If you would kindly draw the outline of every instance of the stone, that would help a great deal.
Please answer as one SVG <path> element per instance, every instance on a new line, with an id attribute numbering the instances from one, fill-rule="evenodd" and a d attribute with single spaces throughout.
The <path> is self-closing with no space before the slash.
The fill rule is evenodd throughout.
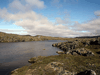
<path id="1" fill-rule="evenodd" d="M 75 52 L 73 52 L 72 55 L 79 55 Z"/>
<path id="2" fill-rule="evenodd" d="M 56 47 L 56 44 L 52 44 L 53 47 Z"/>
<path id="3" fill-rule="evenodd" d="M 60 51 L 56 51 L 56 53 L 60 54 L 64 54 L 66 52 Z"/>
<path id="4" fill-rule="evenodd" d="M 34 57 L 29 60 L 27 61 L 30 63 L 35 63 L 37 61 L 37 57 Z"/>
<path id="5" fill-rule="evenodd" d="M 70 50 L 65 54 L 79 55 L 86 56 L 94 56 L 94 53 L 88 50 L 89 49 L 81 48 L 77 48 L 79 49 L 74 50 L 76 49 Z"/>

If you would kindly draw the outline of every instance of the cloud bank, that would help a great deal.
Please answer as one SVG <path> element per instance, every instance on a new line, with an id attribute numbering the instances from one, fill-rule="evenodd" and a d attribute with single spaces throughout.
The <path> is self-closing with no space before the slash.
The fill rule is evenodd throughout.
<path id="1" fill-rule="evenodd" d="M 13 22 L 15 25 L 20 26 L 25 29 L 25 31 L 29 34 L 34 36 L 37 35 L 53 36 L 56 37 L 68 37 L 83 36 L 91 35 L 92 32 L 93 35 L 97 34 L 95 35 L 99 34 L 100 30 L 100 19 L 99 17 L 96 19 L 90 21 L 86 23 L 83 23 L 81 24 L 76 21 L 73 22 L 74 23 L 73 27 L 72 25 L 67 25 L 72 22 L 71 21 L 65 20 L 67 19 L 62 19 L 58 17 L 54 19 L 56 20 L 55 23 L 53 23 L 46 17 L 42 15 L 37 13 L 34 11 L 32 10 L 38 8 L 38 9 L 42 9 L 46 7 L 44 4 L 44 2 L 40 0 L 28 0 L 22 1 L 24 0 L 18 1 L 20 0 L 15 0 L 11 3 L 10 3 L 8 8 L 6 8 L 0 9 L 0 18 L 4 20 L 10 22 L 8 21 L 13 21 Z M 100 12 L 98 11 L 97 11 L 93 14 L 98 15 L 100 15 Z M 60 0 L 54 0 L 55 2 L 53 3 L 59 3 Z"/>

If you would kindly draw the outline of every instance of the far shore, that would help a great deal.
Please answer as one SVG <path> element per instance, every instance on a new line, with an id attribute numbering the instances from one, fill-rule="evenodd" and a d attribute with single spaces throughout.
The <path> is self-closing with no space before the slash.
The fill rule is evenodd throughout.
<path id="1" fill-rule="evenodd" d="M 38 35 L 34 36 L 28 35 L 24 35 L 10 34 L 2 32 L 0 32 L 0 43 L 11 42 L 25 42 L 34 41 L 38 41 L 51 40 L 72 40 L 74 38 L 68 38 L 56 37 L 46 36 Z"/>

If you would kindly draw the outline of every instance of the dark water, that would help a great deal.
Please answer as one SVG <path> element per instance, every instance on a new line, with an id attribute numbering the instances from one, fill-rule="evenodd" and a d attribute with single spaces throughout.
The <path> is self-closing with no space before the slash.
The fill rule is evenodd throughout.
<path id="1" fill-rule="evenodd" d="M 32 57 L 37 56 L 41 56 L 39 55 L 43 56 L 58 55 L 56 52 L 56 51 L 61 50 L 55 47 L 52 47 L 53 42 L 54 43 L 60 42 L 64 42 L 66 41 L 56 40 L 50 40 L 48 41 L 40 41 L 28 42 L 24 42 L 10 43 L 0 43 L 0 75 L 9 75 L 9 71 L 10 72 L 15 69 L 18 68 L 19 68 L 25 65 L 30 65 L 28 62 L 28 60 Z M 43 50 L 44 49 L 46 50 Z"/>

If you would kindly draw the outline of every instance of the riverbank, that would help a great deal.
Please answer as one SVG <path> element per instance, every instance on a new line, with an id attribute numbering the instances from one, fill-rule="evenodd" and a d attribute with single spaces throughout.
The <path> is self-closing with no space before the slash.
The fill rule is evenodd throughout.
<path id="1" fill-rule="evenodd" d="M 29 60 L 30 63 L 31 61 L 31 65 L 29 66 L 25 66 L 21 68 L 15 70 L 11 72 L 11 75 L 58 75 L 56 74 L 65 75 L 71 74 L 76 75 L 92 75 L 90 74 L 86 74 L 89 73 L 93 73 L 93 75 L 99 75 L 100 73 L 100 46 L 99 44 L 95 44 L 96 42 L 96 41 L 95 39 L 93 43 L 93 40 L 92 43 L 87 45 L 87 47 L 85 44 L 84 46 L 84 42 L 77 43 L 80 45 L 75 48 L 76 49 L 81 48 L 85 47 L 84 48 L 89 50 L 90 51 L 94 53 L 94 55 L 93 56 L 89 55 L 91 56 L 85 56 L 77 54 L 63 54 L 51 56 L 43 57 L 45 56 L 34 57 Z M 85 40 L 83 41 L 87 42 L 87 40 Z M 62 44 L 64 45 L 65 43 Z M 77 39 L 76 41 L 78 41 Z M 65 46 L 61 46 L 63 47 Z M 88 43 L 85 43 L 86 44 Z M 63 51 L 63 48 L 62 49 Z"/>

